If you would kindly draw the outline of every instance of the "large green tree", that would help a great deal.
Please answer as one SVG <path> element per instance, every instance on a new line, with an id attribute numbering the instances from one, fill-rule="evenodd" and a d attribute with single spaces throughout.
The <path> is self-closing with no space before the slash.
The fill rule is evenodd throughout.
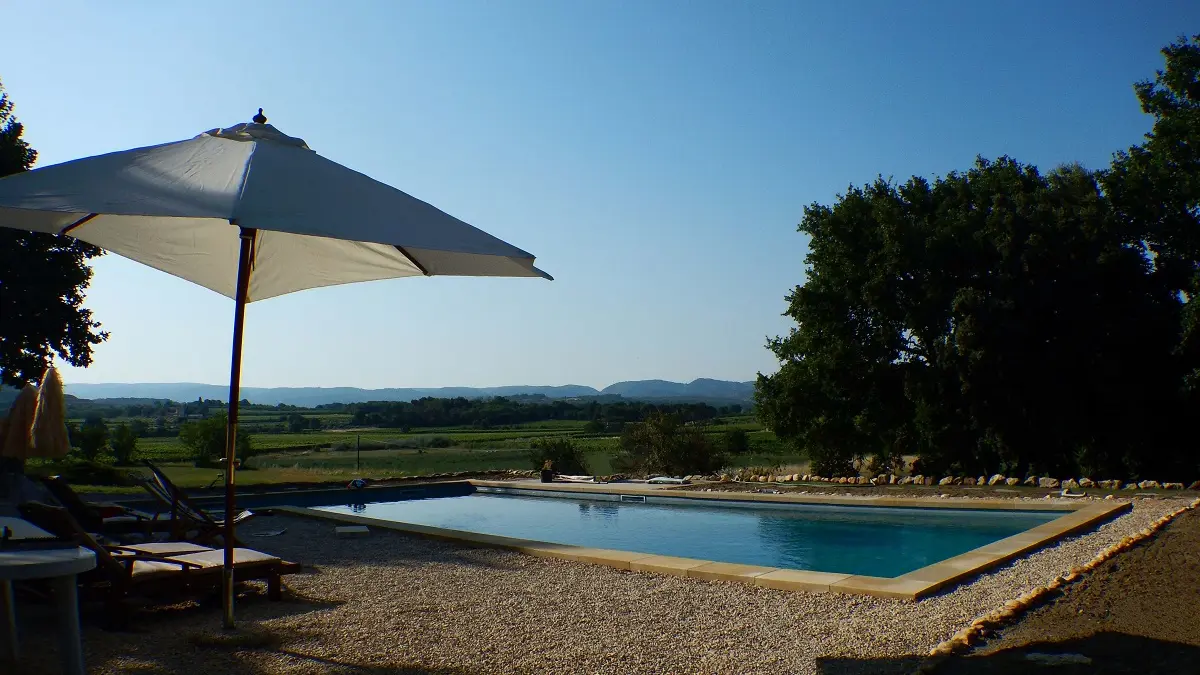
<path id="1" fill-rule="evenodd" d="M 1146 144 L 1117 155 L 1111 170 L 1097 174 L 1072 165 L 1044 173 L 1006 157 L 931 181 L 916 176 L 902 184 L 881 180 L 839 196 L 833 206 L 811 205 L 799 228 L 811 237 L 805 281 L 787 297 L 796 329 L 769 344 L 782 364 L 776 375 L 759 377 L 757 393 L 759 416 L 778 433 L 809 452 L 819 473 L 850 473 L 853 461 L 871 454 L 890 460 L 903 453 L 918 453 L 926 470 L 964 473 L 1054 471 L 1118 476 L 1193 477 L 1198 471 L 1195 442 L 1197 360 L 1196 355 L 1200 190 L 1200 83 L 1200 42 L 1195 38 L 1165 48 L 1167 69 L 1136 88 L 1144 109 L 1157 119 Z"/>
<path id="2" fill-rule="evenodd" d="M 35 233 L 0 227 L 0 384 L 18 385 L 39 379 L 54 354 L 72 365 L 84 367 L 90 364 L 93 346 L 105 340 L 108 335 L 92 317 L 91 311 L 83 307 L 83 301 L 92 273 L 87 261 L 102 254 L 101 249 L 69 237 Z M 31 169 L 37 154 L 22 138 L 23 127 L 12 115 L 12 103 L 0 85 L 0 177 Z"/>
<path id="3" fill-rule="evenodd" d="M 1143 111 L 1154 117 L 1154 124 L 1144 143 L 1117 154 L 1110 170 L 1105 173 L 1103 180 L 1105 191 L 1111 196 L 1119 216 L 1131 232 L 1141 234 L 1146 249 L 1152 256 L 1155 280 L 1170 292 L 1177 293 L 1183 302 L 1180 339 L 1178 354 L 1189 374 L 1185 386 L 1194 396 L 1200 389 L 1200 37 L 1199 33 L 1189 39 L 1182 37 L 1162 50 L 1166 64 L 1154 79 L 1136 83 L 1135 90 Z"/>

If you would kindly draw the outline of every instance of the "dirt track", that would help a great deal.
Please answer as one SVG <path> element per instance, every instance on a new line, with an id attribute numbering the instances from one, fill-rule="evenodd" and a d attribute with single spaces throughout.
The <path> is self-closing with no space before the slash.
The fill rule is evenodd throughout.
<path id="1" fill-rule="evenodd" d="M 1057 675 L 1086 673 L 1200 673 L 1200 510 L 1192 510 L 1180 516 L 1148 542 L 1120 555 L 1072 587 L 1056 601 L 1033 612 L 969 654 L 943 664 L 936 673 L 1017 673 L 1044 669 L 1025 657 L 1030 652 L 1081 654 L 1093 662 L 1043 668 Z"/>

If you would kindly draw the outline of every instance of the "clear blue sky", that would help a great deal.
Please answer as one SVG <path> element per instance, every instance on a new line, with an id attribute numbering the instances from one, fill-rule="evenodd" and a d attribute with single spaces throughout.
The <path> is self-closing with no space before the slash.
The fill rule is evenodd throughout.
<path id="1" fill-rule="evenodd" d="M 256 386 L 420 386 L 578 383 L 599 386 L 625 379 L 747 379 L 775 368 L 765 338 L 788 331 L 783 295 L 802 280 L 806 240 L 794 230 L 806 203 L 831 201 L 848 186 L 883 176 L 933 175 L 968 167 L 976 155 L 1007 155 L 1048 168 L 1072 160 L 1097 168 L 1149 129 L 1130 88 L 1161 65 L 1159 48 L 1181 33 L 1200 30 L 1200 3 L 1174 2 L 752 2 L 583 1 L 259 2 L 18 2 L 6 6 L 0 75 L 43 165 L 98 153 L 188 138 L 207 129 L 245 121 L 262 105 L 273 124 L 329 157 L 423 199 L 532 253 L 557 280 L 407 279 L 314 290 L 253 304 L 248 310 L 244 384 Z M 112 334 L 87 370 L 66 369 L 67 382 L 227 382 L 232 301 L 113 255 L 99 260 L 87 304 Z"/>

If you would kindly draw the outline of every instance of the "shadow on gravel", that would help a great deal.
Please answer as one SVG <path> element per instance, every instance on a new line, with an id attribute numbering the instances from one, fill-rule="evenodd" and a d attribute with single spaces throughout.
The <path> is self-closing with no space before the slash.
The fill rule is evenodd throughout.
<path id="1" fill-rule="evenodd" d="M 1153 673 L 1200 673 L 1200 647 L 1179 643 L 1114 632 L 1099 632 L 1089 636 L 1054 642 L 1039 642 L 991 653 L 957 656 L 928 666 L 924 672 L 934 675 L 1006 675 L 1016 673 L 1052 673 L 1058 675 L 1137 675 Z M 873 675 L 910 674 L 923 663 L 921 657 L 912 656 L 892 659 L 818 659 L 818 672 L 822 675 Z M 1047 663 L 1045 657 L 1028 658 L 1030 654 L 1060 656 L 1059 663 Z"/>
<path id="2" fill-rule="evenodd" d="M 81 619 L 85 627 L 94 626 L 108 633 L 151 633 L 162 630 L 164 626 L 174 626 L 184 630 L 209 621 L 220 615 L 221 603 L 219 594 L 209 594 L 173 604 L 157 604 L 152 600 L 134 598 L 124 601 L 124 612 L 115 612 L 100 603 L 81 603 Z M 264 590 L 256 585 L 249 585 L 239 591 L 235 605 L 240 614 L 251 613 L 255 620 L 271 619 L 335 608 L 342 605 L 343 601 L 333 601 L 305 596 L 285 587 L 282 601 L 269 601 Z M 44 622 L 51 617 L 40 617 Z"/>
<path id="3" fill-rule="evenodd" d="M 367 536 L 342 539 L 336 536 L 335 527 L 346 523 L 282 514 L 272 514 L 254 520 L 238 530 L 238 535 L 249 547 L 302 563 L 304 567 L 302 574 L 321 574 L 323 568 L 342 566 L 384 565 L 404 568 L 439 563 L 498 569 L 516 568 L 505 563 L 505 556 L 496 554 L 497 548 L 475 547 L 463 542 L 447 541 L 370 526 Z M 275 536 L 257 536 L 262 533 L 270 533 Z"/>
<path id="4" fill-rule="evenodd" d="M 866 659 L 819 657 L 816 662 L 817 672 L 821 675 L 911 675 L 922 662 L 922 657 L 913 655 L 893 658 Z"/>

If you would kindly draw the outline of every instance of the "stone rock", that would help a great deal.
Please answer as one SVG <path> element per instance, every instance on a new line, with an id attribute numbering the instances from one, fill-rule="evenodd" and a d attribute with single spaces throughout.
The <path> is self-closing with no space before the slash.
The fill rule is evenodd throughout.
<path id="1" fill-rule="evenodd" d="M 1016 486 L 1021 483 L 1021 479 L 1014 477 L 1010 477 L 1005 480 L 1005 484 L 1009 486 Z"/>
<path id="2" fill-rule="evenodd" d="M 918 485 L 924 485 L 924 476 L 919 474 L 912 477 L 911 484 Z"/>
<path id="3" fill-rule="evenodd" d="M 1139 485 L 1136 483 L 1125 483 L 1122 488 L 1124 490 L 1135 490 L 1139 489 Z"/>
<path id="4" fill-rule="evenodd" d="M 897 476 L 893 474 L 889 474 L 888 479 L 888 483 L 889 485 L 893 485 L 897 484 L 898 480 Z"/>
<path id="5" fill-rule="evenodd" d="M 992 486 L 1005 482 L 1006 478 L 1000 474 L 994 474 L 987 480 L 987 485 Z"/>
<path id="6" fill-rule="evenodd" d="M 1188 486 L 1187 489 L 1192 490 L 1200 490 L 1200 480 L 1197 480 Z"/>
<path id="7" fill-rule="evenodd" d="M 1078 482 L 1072 478 L 1062 482 L 1061 486 L 1066 489 L 1073 489 L 1081 487 Z"/>
<path id="8" fill-rule="evenodd" d="M 898 479 L 896 482 L 897 485 L 910 485 L 913 481 L 913 477 L 906 476 Z"/>
<path id="9" fill-rule="evenodd" d="M 1038 486 L 1038 479 L 1034 476 L 1028 476 L 1023 482 L 1023 486 Z"/>
<path id="10" fill-rule="evenodd" d="M 938 485 L 943 486 L 950 485 L 954 484 L 955 478 L 953 477 L 947 476 L 938 481 Z"/>
<path id="11" fill-rule="evenodd" d="M 1109 494 L 1105 496 L 1104 499 L 1108 500 L 1112 500 L 1116 498 L 1115 497 L 1113 494 Z"/>
<path id="12" fill-rule="evenodd" d="M 976 483 L 976 478 L 971 477 L 967 477 L 963 479 L 961 484 L 967 486 L 974 486 Z"/>
<path id="13" fill-rule="evenodd" d="M 980 476 L 976 478 L 976 485 L 983 486 L 987 484 L 987 476 Z"/>
<path id="14" fill-rule="evenodd" d="M 1058 479 L 1049 477 L 1043 477 L 1038 480 L 1038 487 L 1045 488 L 1058 488 L 1060 484 Z"/>
<path id="15" fill-rule="evenodd" d="M 1142 489 L 1151 489 L 1160 488 L 1161 486 L 1157 481 L 1151 480 L 1145 480 L 1138 483 L 1138 487 Z"/>
<path id="16" fill-rule="evenodd" d="M 756 477 L 757 482 L 767 482 L 767 477 L 765 476 L 760 475 Z"/>
<path id="17" fill-rule="evenodd" d="M 1096 482 L 1089 478 L 1085 477 L 1079 480 L 1078 483 L 1079 487 L 1084 488 L 1092 488 L 1096 486 Z"/>
<path id="18" fill-rule="evenodd" d="M 859 478 L 858 476 L 858 484 L 871 484 L 871 479 L 868 478 L 864 476 L 860 476 Z"/>
<path id="19" fill-rule="evenodd" d="M 924 485 L 927 486 L 933 486 L 935 483 L 935 479 L 931 476 L 929 476 L 924 478 Z"/>
<path id="20" fill-rule="evenodd" d="M 1162 484 L 1162 488 L 1168 490 L 1177 489 L 1181 490 L 1184 489 L 1184 485 L 1182 483 L 1174 482 L 1166 482 Z"/>

